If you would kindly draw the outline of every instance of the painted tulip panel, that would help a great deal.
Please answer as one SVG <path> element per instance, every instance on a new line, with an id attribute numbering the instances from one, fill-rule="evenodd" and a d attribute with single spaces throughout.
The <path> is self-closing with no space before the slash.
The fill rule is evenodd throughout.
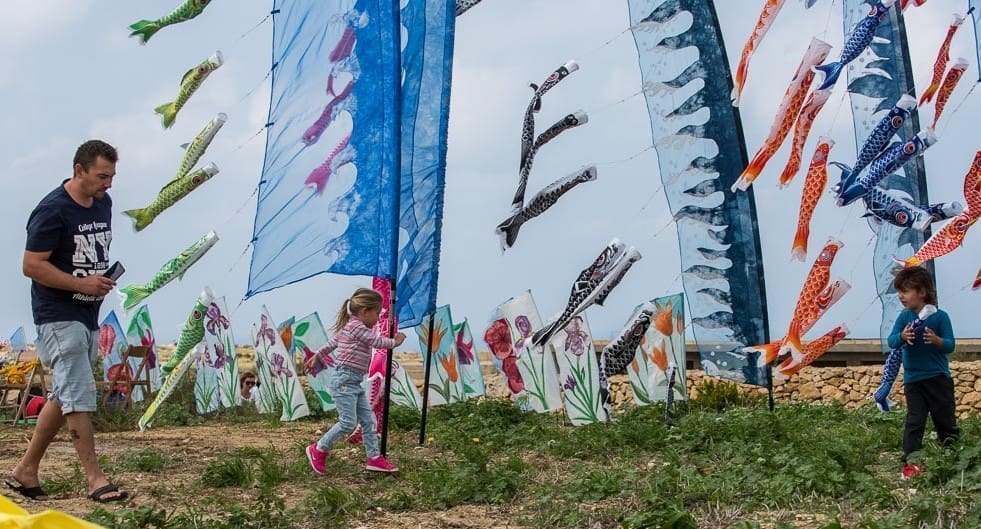
<path id="1" fill-rule="evenodd" d="M 656 308 L 651 326 L 647 330 L 634 358 L 627 371 L 636 404 L 643 405 L 667 400 L 669 366 L 673 364 L 677 368 L 674 389 L 675 399 L 686 399 L 684 300 L 683 294 L 679 294 L 658 298 L 651 301 Z"/>
<path id="2" fill-rule="evenodd" d="M 439 405 L 467 400 L 463 382 L 460 376 L 457 353 L 455 347 L 451 313 L 448 304 L 437 308 L 433 315 L 427 315 L 415 329 L 419 340 L 419 344 L 425 366 L 427 362 L 431 362 L 429 388 L 429 404 L 434 405 Z M 430 335 L 430 326 L 432 318 L 432 335 Z"/>

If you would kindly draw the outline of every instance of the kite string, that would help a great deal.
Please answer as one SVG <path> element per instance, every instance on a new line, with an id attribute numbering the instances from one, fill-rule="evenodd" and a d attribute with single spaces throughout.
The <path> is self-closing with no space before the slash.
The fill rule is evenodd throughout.
<path id="1" fill-rule="evenodd" d="M 949 119 L 945 119 L 946 122 L 943 128 L 941 135 L 946 132 L 950 125 L 954 115 L 959 115 L 959 110 L 967 101 L 974 92 L 977 87 L 979 83 L 974 83 L 970 90 L 963 98 L 959 103 L 948 115 Z"/>

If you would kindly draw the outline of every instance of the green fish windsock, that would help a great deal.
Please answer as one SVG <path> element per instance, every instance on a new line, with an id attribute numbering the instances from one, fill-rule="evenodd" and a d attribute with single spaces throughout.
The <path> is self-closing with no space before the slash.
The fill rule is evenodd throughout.
<path id="1" fill-rule="evenodd" d="M 186 151 L 174 180 L 186 175 L 195 165 L 203 155 L 218 132 L 225 123 L 228 116 L 224 113 L 219 113 L 215 118 L 210 121 L 191 143 L 182 145 L 180 147 Z"/>
<path id="2" fill-rule="evenodd" d="M 209 75 L 223 64 L 223 57 L 220 51 L 216 51 L 213 55 L 195 67 L 187 71 L 183 76 L 177 97 L 174 101 L 161 105 L 154 109 L 155 113 L 162 114 L 164 129 L 172 126 L 178 112 Z"/>
<path id="3" fill-rule="evenodd" d="M 129 26 L 132 31 L 130 37 L 138 37 L 141 44 L 145 44 L 155 33 L 164 27 L 192 19 L 202 13 L 205 8 L 210 2 L 210 0 L 186 0 L 170 13 L 156 20 L 141 20 Z"/>
<path id="4" fill-rule="evenodd" d="M 204 319 L 208 308 L 214 297 L 214 293 L 209 287 L 205 287 L 185 323 L 183 327 L 174 352 L 167 362 L 160 367 L 164 376 L 169 376 L 188 353 L 192 350 L 204 339 Z"/>
<path id="5" fill-rule="evenodd" d="M 162 188 L 152 203 L 141 209 L 126 210 L 122 213 L 134 219 L 134 227 L 137 233 L 147 226 L 162 212 L 187 195 L 196 188 L 213 177 L 219 170 L 216 164 L 212 163 L 207 166 L 171 181 Z"/>
<path id="6" fill-rule="evenodd" d="M 196 355 L 186 355 L 173 371 L 167 377 L 161 384 L 156 396 L 147 408 L 144 413 L 138 421 L 138 427 L 140 431 L 143 431 L 149 426 L 152 419 L 164 401 L 171 395 L 194 361 Z"/>
<path id="7" fill-rule="evenodd" d="M 171 281 L 176 278 L 183 279 L 184 273 L 212 247 L 219 239 L 215 232 L 211 231 L 171 260 L 167 261 L 151 279 L 150 281 L 144 284 L 131 284 L 119 289 L 123 307 L 128 312 L 153 293 Z"/>

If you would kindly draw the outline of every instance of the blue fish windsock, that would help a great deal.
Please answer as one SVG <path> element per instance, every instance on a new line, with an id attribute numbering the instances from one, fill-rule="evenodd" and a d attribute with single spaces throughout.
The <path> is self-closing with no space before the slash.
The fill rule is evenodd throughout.
<path id="1" fill-rule="evenodd" d="M 873 397 L 879 410 L 887 413 L 896 403 L 888 399 L 888 397 L 894 382 L 897 377 L 902 361 L 902 357 L 906 344 L 904 343 L 898 347 L 890 350 L 883 369 L 882 379 L 878 388 L 875 392 Z M 923 323 L 926 319 L 937 311 L 937 306 L 930 304 L 926 304 L 920 311 L 916 319 L 911 324 L 915 333 L 922 328 Z"/>
<path id="2" fill-rule="evenodd" d="M 838 61 L 815 67 L 815 70 L 824 73 L 825 78 L 818 90 L 824 90 L 834 86 L 844 66 L 856 58 L 867 48 L 874 38 L 876 30 L 888 11 L 896 0 L 879 0 L 873 4 L 868 15 L 856 25 L 843 48 Z"/>
<path id="3" fill-rule="evenodd" d="M 842 168 L 842 175 L 840 183 L 834 188 L 838 194 L 852 185 L 864 169 L 885 149 L 891 139 L 903 125 L 913 109 L 917 106 L 916 99 L 908 94 L 904 94 L 886 116 L 879 121 L 863 144 L 853 167 L 848 168 L 842 164 L 835 164 Z"/>
<path id="4" fill-rule="evenodd" d="M 937 137 L 931 130 L 927 129 L 922 131 L 908 141 L 895 143 L 885 150 L 871 162 L 868 173 L 849 187 L 842 189 L 838 198 L 838 206 L 845 206 L 864 196 L 874 187 L 889 175 L 895 172 L 910 160 L 923 154 L 926 149 L 937 142 Z"/>

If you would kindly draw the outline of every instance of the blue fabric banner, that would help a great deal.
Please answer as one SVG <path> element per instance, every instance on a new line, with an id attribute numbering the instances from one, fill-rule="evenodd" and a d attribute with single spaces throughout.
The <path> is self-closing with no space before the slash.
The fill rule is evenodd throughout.
<path id="1" fill-rule="evenodd" d="M 741 347 L 768 342 L 763 266 L 752 190 L 734 193 L 729 190 L 748 163 L 738 109 L 730 105 L 732 79 L 714 5 L 710 0 L 628 0 L 632 32 L 636 43 L 662 181 L 671 212 L 675 216 L 681 252 L 682 278 L 692 319 L 691 331 L 701 354 L 703 368 L 710 374 L 760 385 L 767 384 L 765 373 L 755 367 Z M 686 12 L 692 23 L 678 23 Z M 692 49 L 699 51 L 693 59 Z"/>
<path id="2" fill-rule="evenodd" d="M 399 224 L 400 229 L 395 308 L 400 327 L 418 326 L 425 315 L 433 313 L 436 307 L 437 285 L 445 178 L 446 148 L 455 21 L 455 0 L 408 0 L 401 11 L 405 44 L 402 54 L 403 79 L 401 117 L 401 182 Z"/>
<path id="3" fill-rule="evenodd" d="M 862 54 L 847 66 L 848 89 L 855 131 L 856 151 L 860 150 L 874 127 L 890 110 L 903 94 L 915 93 L 903 18 L 899 5 L 895 5 L 878 27 L 872 43 Z M 912 255 L 924 242 L 930 231 L 919 232 L 911 228 L 902 228 L 889 223 L 877 225 L 876 241 L 873 258 L 873 272 L 882 309 L 880 328 L 883 352 L 888 352 L 886 339 L 902 307 L 892 286 L 894 257 Z M 922 157 L 916 157 L 879 184 L 881 188 L 901 191 L 911 197 L 914 204 L 928 204 L 925 168 Z M 843 25 L 846 36 L 858 22 L 868 15 L 870 5 L 864 0 L 845 0 L 843 4 Z M 897 132 L 899 139 L 905 140 L 914 136 L 920 129 L 918 114 L 915 108 Z"/>
<path id="4" fill-rule="evenodd" d="M 254 227 L 252 260 L 246 297 L 326 272 L 391 278 L 395 275 L 396 217 L 398 210 L 400 39 L 398 0 L 340 0 L 329 2 L 278 0 L 274 1 L 273 74 L 265 156 Z"/>

